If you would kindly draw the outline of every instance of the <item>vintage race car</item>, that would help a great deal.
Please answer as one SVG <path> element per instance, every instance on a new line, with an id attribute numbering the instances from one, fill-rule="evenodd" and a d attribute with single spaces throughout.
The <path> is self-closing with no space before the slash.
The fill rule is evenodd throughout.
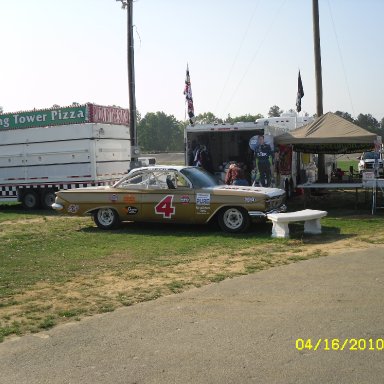
<path id="1" fill-rule="evenodd" d="M 281 189 L 230 185 L 220 185 L 212 175 L 197 167 L 181 166 L 150 166 L 131 170 L 127 175 L 112 186 L 79 188 L 70 190 L 63 190 L 56 192 L 56 198 L 52 208 L 65 214 L 76 216 L 91 215 L 99 229 L 111 229 L 116 227 L 123 221 L 189 223 L 202 224 L 217 220 L 222 230 L 234 233 L 243 232 L 248 228 L 252 220 L 265 218 L 268 213 L 285 211 L 285 191 Z"/>

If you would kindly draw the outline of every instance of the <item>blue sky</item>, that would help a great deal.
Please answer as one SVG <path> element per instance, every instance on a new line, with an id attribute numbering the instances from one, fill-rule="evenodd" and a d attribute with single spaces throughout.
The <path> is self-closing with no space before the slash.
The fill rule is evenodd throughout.
<path id="1" fill-rule="evenodd" d="M 271 105 L 277 105 L 284 110 L 294 109 L 297 89 L 297 75 L 300 68 L 305 93 L 301 108 L 312 116 L 316 111 L 316 105 L 311 0 L 139 0 L 134 2 L 136 95 L 137 107 L 140 113 L 162 111 L 182 121 L 185 117 L 185 103 L 183 92 L 186 65 L 189 64 L 195 109 L 195 113 L 212 112 L 219 117 L 261 113 L 266 116 Z M 73 103 L 94 102 L 103 105 L 128 106 L 126 47 L 126 13 L 115 0 L 0 0 L 0 33 L 1 37 L 0 74 L 0 105 L 7 112 L 51 107 L 54 103 L 63 106 Z M 324 112 L 340 110 L 348 112 L 355 117 L 360 113 L 370 113 L 380 121 L 384 116 L 383 29 L 384 0 L 319 0 Z"/>

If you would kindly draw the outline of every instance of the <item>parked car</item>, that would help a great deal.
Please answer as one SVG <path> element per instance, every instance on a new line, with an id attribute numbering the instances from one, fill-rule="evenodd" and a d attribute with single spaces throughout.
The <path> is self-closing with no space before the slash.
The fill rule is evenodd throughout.
<path id="1" fill-rule="evenodd" d="M 358 169 L 360 173 L 367 170 L 372 170 L 372 172 L 375 168 L 375 161 L 377 160 L 378 171 L 379 175 L 384 173 L 383 165 L 383 161 L 382 154 L 378 152 L 370 151 L 368 151 L 363 153 L 360 157 L 358 157 L 359 162 L 358 165 Z"/>
<path id="2" fill-rule="evenodd" d="M 217 219 L 222 230 L 234 233 L 246 231 L 253 219 L 265 219 L 268 212 L 285 212 L 285 191 L 281 189 L 230 185 L 220 185 L 212 175 L 198 167 L 178 166 L 163 166 L 159 165 L 139 168 L 131 170 L 126 176 L 112 186 L 93 187 L 71 190 L 63 190 L 56 192 L 56 198 L 52 208 L 62 213 L 73 216 L 91 215 L 99 229 L 111 229 L 116 227 L 123 221 L 189 223 L 202 224 L 211 222 Z"/>

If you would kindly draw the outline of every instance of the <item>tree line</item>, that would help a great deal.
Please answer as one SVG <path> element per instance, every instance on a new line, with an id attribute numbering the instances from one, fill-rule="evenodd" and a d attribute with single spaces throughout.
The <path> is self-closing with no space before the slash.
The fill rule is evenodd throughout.
<path id="1" fill-rule="evenodd" d="M 137 131 L 139 145 L 144 152 L 153 152 L 158 151 L 171 152 L 184 151 L 184 128 L 188 125 L 188 121 L 179 121 L 172 115 L 167 115 L 163 112 L 151 113 L 146 114 L 142 119 L 138 113 Z M 382 137 L 384 143 L 384 117 L 379 121 L 370 114 L 359 114 L 355 120 L 348 112 L 336 111 L 336 114 L 368 131 L 372 132 Z M 213 123 L 253 122 L 257 119 L 265 117 L 261 114 L 252 115 L 250 114 L 242 115 L 233 117 L 229 115 L 224 119 L 219 118 L 211 112 L 205 112 L 196 116 L 196 123 L 206 124 Z M 276 105 L 269 108 L 268 117 L 278 117 L 284 112 Z M 294 112 L 292 109 L 286 112 Z"/>
<path id="2" fill-rule="evenodd" d="M 172 115 L 167 115 L 163 112 L 149 112 L 142 118 L 140 113 L 137 113 L 137 129 L 138 143 L 143 152 L 153 152 L 157 151 L 164 152 L 175 152 L 184 150 L 184 128 L 188 125 L 188 121 L 179 121 Z M 382 137 L 384 143 L 384 117 L 379 121 L 370 114 L 359 114 L 355 120 L 348 112 L 336 111 L 336 114 L 368 131 L 376 134 Z M 232 117 L 230 114 L 224 119 L 217 117 L 211 112 L 205 112 L 196 116 L 196 123 L 205 124 L 216 123 L 253 122 L 257 119 L 265 117 L 261 114 L 253 115 L 249 114 Z M 284 112 L 276 105 L 270 107 L 267 117 L 278 117 Z M 0 105 L 0 113 L 3 113 L 3 109 Z M 292 109 L 286 112 L 294 112 Z"/>

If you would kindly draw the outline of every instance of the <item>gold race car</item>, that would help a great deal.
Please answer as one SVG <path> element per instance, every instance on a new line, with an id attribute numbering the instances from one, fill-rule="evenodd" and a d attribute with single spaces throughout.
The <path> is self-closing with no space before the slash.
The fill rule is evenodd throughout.
<path id="1" fill-rule="evenodd" d="M 112 186 L 79 188 L 70 190 L 61 190 L 56 193 L 56 198 L 52 208 L 62 213 L 73 216 L 91 215 L 99 229 L 111 229 L 116 227 L 123 221 L 188 223 L 203 224 L 217 220 L 222 230 L 233 233 L 238 233 L 246 230 L 253 219 L 264 219 L 268 213 L 285 212 L 285 191 L 281 189 L 230 185 L 220 185 L 212 175 L 197 167 L 183 166 L 163 166 L 159 165 L 133 169 L 127 175 Z"/>

